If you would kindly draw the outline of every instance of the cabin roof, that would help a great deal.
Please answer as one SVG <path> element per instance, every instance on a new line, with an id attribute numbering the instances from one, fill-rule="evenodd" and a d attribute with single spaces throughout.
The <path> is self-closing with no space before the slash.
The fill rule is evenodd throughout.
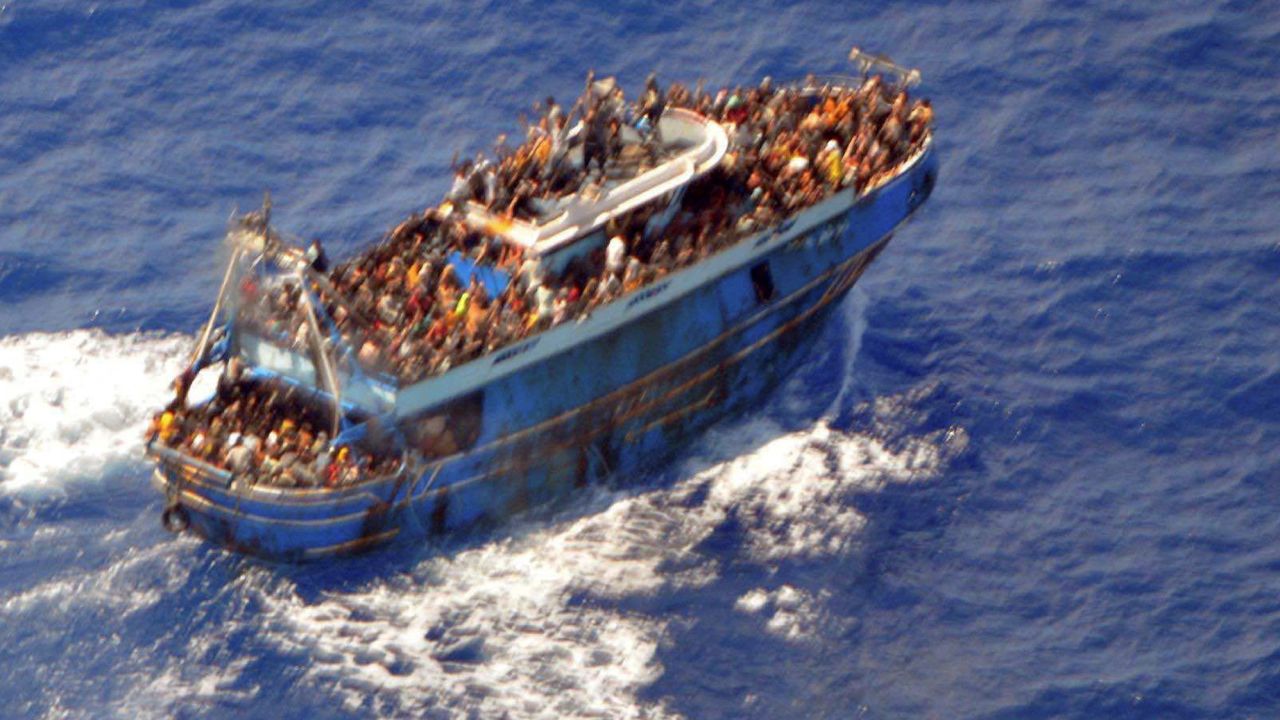
<path id="1" fill-rule="evenodd" d="M 723 128 L 717 123 L 696 112 L 680 108 L 669 108 L 659 122 L 666 158 L 654 167 L 616 183 L 606 182 L 598 193 L 580 192 L 570 195 L 553 214 L 539 220 L 529 221 L 498 215 L 478 203 L 469 203 L 465 220 L 470 227 L 492 234 L 534 256 L 548 255 L 614 219 L 683 186 L 713 169 L 719 164 L 728 148 L 728 138 Z"/>

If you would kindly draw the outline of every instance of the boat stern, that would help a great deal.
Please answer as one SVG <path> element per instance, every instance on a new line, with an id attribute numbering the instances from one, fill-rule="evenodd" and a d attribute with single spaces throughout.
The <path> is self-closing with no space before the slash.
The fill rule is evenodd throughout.
<path id="1" fill-rule="evenodd" d="M 148 453 L 156 463 L 150 482 L 166 499 L 161 518 L 164 528 L 176 534 L 190 532 L 228 550 L 277 561 L 296 562 L 360 553 L 388 542 L 399 534 L 399 524 L 389 511 L 393 504 L 382 500 L 374 487 L 358 493 L 323 493 L 258 489 L 235 481 L 230 474 L 166 448 L 150 447 Z"/>

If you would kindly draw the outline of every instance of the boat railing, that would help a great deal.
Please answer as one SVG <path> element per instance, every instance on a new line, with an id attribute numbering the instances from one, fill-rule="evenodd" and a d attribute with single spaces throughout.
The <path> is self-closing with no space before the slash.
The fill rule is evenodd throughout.
<path id="1" fill-rule="evenodd" d="M 695 112 L 680 108 L 670 108 L 663 116 L 663 137 L 673 141 L 678 139 L 695 141 L 693 146 L 654 168 L 592 197 L 579 194 L 561 211 L 545 222 L 537 223 L 495 217 L 488 209 L 472 204 L 468 213 L 468 220 L 471 225 L 489 230 L 526 249 L 540 255 L 551 253 L 606 222 L 685 184 L 693 178 L 714 168 L 727 150 L 728 138 L 719 124 Z"/>
<path id="2" fill-rule="evenodd" d="M 897 64 L 885 55 L 866 52 L 855 46 L 851 48 L 848 59 L 858 66 L 860 72 L 864 77 L 874 71 L 884 75 L 892 76 L 902 87 L 909 87 L 919 84 L 922 78 L 918 69 L 910 68 Z"/>
<path id="3" fill-rule="evenodd" d="M 168 466 L 181 475 L 181 479 L 176 481 L 175 486 L 188 481 L 197 481 L 229 489 L 236 476 L 231 472 L 202 461 L 180 451 L 161 445 L 154 440 L 146 445 L 146 453 L 163 466 Z M 376 475 L 365 475 L 349 487 L 366 486 L 376 481 L 394 478 L 402 482 L 410 482 L 416 479 L 415 471 L 426 463 L 412 463 L 403 458 L 394 470 Z M 280 496 L 301 493 L 332 493 L 333 487 L 289 487 L 257 484 L 251 481 L 241 486 L 247 488 L 252 487 L 255 493 L 264 493 L 269 496 Z M 355 492 L 355 496 L 363 496 L 372 503 L 382 502 L 383 498 L 366 491 Z M 246 476 L 252 479 L 253 473 Z"/>
<path id="4" fill-rule="evenodd" d="M 867 53 L 854 46 L 848 59 L 859 67 L 860 75 L 840 74 L 812 74 L 789 85 L 801 91 L 814 91 L 826 88 L 838 88 L 850 90 L 859 90 L 872 73 L 886 76 L 898 86 L 909 88 L 919 84 L 923 80 L 919 70 L 898 65 L 885 56 Z"/>
<path id="5" fill-rule="evenodd" d="M 855 76 L 836 74 L 829 74 L 825 75 L 811 75 L 793 82 L 790 86 L 802 92 L 807 91 L 816 91 L 831 88 L 850 90 L 857 90 L 865 83 L 865 79 Z"/>
<path id="6" fill-rule="evenodd" d="M 630 211 L 687 183 L 694 177 L 716 166 L 727 150 L 728 143 L 727 136 L 719 124 L 695 112 L 679 108 L 673 108 L 661 118 L 674 128 L 663 128 L 664 137 L 675 137 L 680 131 L 679 124 L 701 127 L 705 132 L 693 147 L 659 166 L 609 190 L 597 201 L 573 209 L 578 211 L 568 213 L 557 227 L 550 227 L 540 233 L 535 249 L 541 254 L 551 252 L 585 232 L 604 224 L 610 219 Z"/>
<path id="7" fill-rule="evenodd" d="M 212 484 L 219 484 L 224 487 L 229 486 L 233 476 L 230 472 L 204 462 L 179 451 L 166 447 L 153 440 L 147 443 L 146 452 L 163 464 L 174 466 L 178 469 L 192 475 L 196 478 Z"/>

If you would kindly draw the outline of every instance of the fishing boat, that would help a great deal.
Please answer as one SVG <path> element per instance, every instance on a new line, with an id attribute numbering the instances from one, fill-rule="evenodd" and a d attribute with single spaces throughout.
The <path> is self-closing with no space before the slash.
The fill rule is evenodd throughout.
<path id="1" fill-rule="evenodd" d="M 228 260 L 217 299 L 169 406 L 155 416 L 147 445 L 155 485 L 166 497 L 162 521 L 171 530 L 193 532 L 222 547 L 271 559 L 301 561 L 363 551 L 398 538 L 426 538 L 495 523 L 608 478 L 626 478 L 649 471 L 709 424 L 757 405 L 809 348 L 822 321 L 932 192 L 937 170 L 929 106 L 907 98 L 920 74 L 854 48 L 857 75 L 727 89 L 716 95 L 674 86 L 663 93 L 651 81 L 640 103 L 624 106 L 614 81 L 590 79 L 579 103 L 567 115 L 556 109 L 520 149 L 459 168 L 449 199 L 409 219 L 367 253 L 330 269 L 321 249 L 280 234 L 270 224 L 270 207 L 233 219 L 226 237 Z"/>

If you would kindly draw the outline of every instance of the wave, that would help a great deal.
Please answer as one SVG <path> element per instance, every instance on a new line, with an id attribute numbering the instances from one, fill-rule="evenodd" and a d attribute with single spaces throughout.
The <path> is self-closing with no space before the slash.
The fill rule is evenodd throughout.
<path id="1" fill-rule="evenodd" d="M 833 429 L 825 419 L 809 430 L 781 433 L 771 420 L 751 420 L 716 431 L 701 444 L 703 452 L 729 460 L 687 460 L 677 472 L 706 465 L 671 487 L 635 493 L 603 491 L 566 518 L 529 528 L 519 536 L 424 560 L 413 570 L 414 580 L 378 580 L 352 592 L 328 592 L 306 599 L 292 588 L 277 588 L 261 596 L 267 637 L 287 653 L 309 658 L 316 686 L 336 688 L 349 710 L 363 709 L 372 696 L 390 702 L 397 714 L 441 706 L 482 716 L 615 717 L 667 715 L 662 704 L 644 705 L 636 698 L 663 672 L 658 652 L 667 637 L 668 618 L 636 609 L 636 601 L 702 588 L 719 579 L 724 560 L 703 545 L 732 518 L 743 533 L 741 560 L 775 568 L 784 562 L 832 557 L 852 552 L 867 521 L 851 502 L 855 494 L 936 476 L 953 452 L 963 448 L 962 432 L 937 433 L 908 442 L 905 449 L 891 450 L 878 440 Z M 761 618 L 761 632 L 799 643 L 817 635 L 827 596 L 782 585 L 754 589 L 733 607 Z"/>
<path id="2" fill-rule="evenodd" d="M 702 588 L 720 579 L 724 562 L 705 543 L 731 519 L 742 531 L 741 560 L 775 568 L 790 560 L 830 557 L 852 552 L 867 521 L 851 502 L 855 494 L 934 477 L 966 443 L 963 431 L 955 428 L 894 442 L 894 449 L 868 435 L 841 431 L 831 425 L 855 382 L 846 377 L 823 417 L 799 430 L 788 430 L 788 407 L 813 402 L 808 369 L 825 365 L 828 358 L 816 357 L 782 388 L 778 402 L 763 416 L 732 422 L 702 437 L 672 471 L 677 481 L 668 486 L 639 490 L 601 491 L 554 519 L 528 524 L 515 536 L 420 561 L 409 579 L 376 580 L 358 589 L 305 597 L 291 587 L 261 594 L 267 638 L 287 653 L 311 659 L 309 674 L 317 687 L 334 688 L 348 710 L 386 707 L 390 715 L 446 707 L 450 714 L 532 717 L 662 717 L 675 714 L 659 700 L 641 701 L 642 690 L 662 674 L 661 650 L 669 639 L 669 612 L 645 612 L 646 600 Z M 754 589 L 746 600 L 726 603 L 761 619 L 761 632 L 799 643 L 816 636 L 828 596 L 783 585 Z M 858 297 L 845 303 L 845 342 L 827 343 L 848 365 L 860 344 L 866 303 Z M 906 397 L 876 399 L 872 414 L 890 418 Z"/>
<path id="3" fill-rule="evenodd" d="M 111 626 L 114 638 L 82 638 L 80 651 L 115 658 L 111 680 L 83 673 L 76 660 L 39 645 L 61 642 L 56 631 L 23 639 L 23 653 L 59 659 L 48 672 L 103 707 L 79 708 L 72 698 L 55 703 L 62 715 L 216 713 L 281 690 L 260 677 L 259 657 L 274 657 L 301 672 L 285 692 L 305 704 L 333 696 L 348 711 L 382 715 L 425 714 L 538 717 L 664 717 L 678 714 L 642 692 L 663 674 L 662 650 L 671 639 L 672 613 L 660 611 L 662 596 L 697 591 L 722 578 L 724 561 L 707 541 L 730 522 L 739 530 L 739 560 L 774 569 L 785 563 L 854 553 L 867 520 L 852 499 L 886 485 L 934 478 L 964 444 L 963 430 L 952 429 L 906 439 L 884 426 L 853 434 L 833 426 L 858 385 L 848 368 L 858 352 L 865 323 L 866 299 L 857 294 L 842 304 L 842 320 L 762 413 L 715 427 L 666 472 L 675 480 L 641 488 L 596 490 L 553 514 L 519 520 L 508 532 L 443 552 L 425 549 L 398 571 L 392 566 L 365 579 L 314 590 L 309 576 L 349 574 L 362 560 L 317 570 L 267 567 L 187 539 L 139 548 L 139 520 L 107 539 L 99 567 L 66 568 L 16 594 L 0 598 L 0 627 L 61 626 L 92 620 Z M 5 436 L 4 493 L 65 493 L 118 465 L 144 470 L 138 451 L 147 413 L 163 401 L 168 380 L 179 369 L 189 338 L 173 336 L 111 336 L 81 330 L 60 335 L 29 335 L 0 341 L 0 392 Z M 809 642 L 825 623 L 828 594 L 778 582 L 719 600 L 728 609 L 759 618 L 759 632 L 790 642 Z M 860 402 L 873 422 L 893 426 L 909 395 Z M 839 366 L 839 388 L 819 418 L 813 421 L 813 387 Z M 65 524 L 31 540 L 66 545 L 76 529 Z M 232 637 L 253 639 L 237 652 L 223 646 Z M 125 653 L 129 641 L 145 648 Z"/>
<path id="4" fill-rule="evenodd" d="M 169 382 L 179 373 L 191 340 L 188 336 L 153 334 L 111 335 L 95 330 L 78 330 L 56 334 L 36 333 L 0 338 L 0 495 L 27 497 L 64 493 L 68 482 L 98 480 L 122 465 L 137 463 L 142 451 L 142 436 L 151 412 L 167 400 Z"/>

